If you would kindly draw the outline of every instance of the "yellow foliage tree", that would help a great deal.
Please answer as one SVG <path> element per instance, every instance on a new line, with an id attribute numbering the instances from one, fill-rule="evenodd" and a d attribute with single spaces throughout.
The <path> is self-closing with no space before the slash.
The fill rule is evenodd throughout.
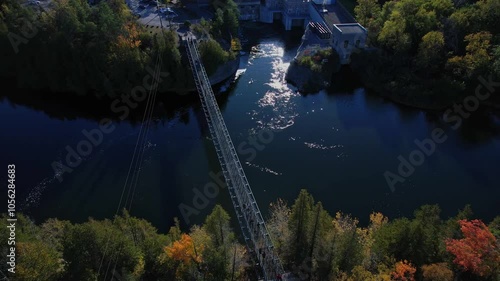
<path id="1" fill-rule="evenodd" d="M 453 273 L 448 267 L 446 263 L 437 263 L 433 264 L 427 265 L 422 266 L 423 277 L 425 281 L 452 281 L 453 279 Z"/>
<path id="2" fill-rule="evenodd" d="M 371 228 L 373 228 L 377 229 L 383 225 L 388 222 L 388 218 L 383 215 L 382 213 L 378 212 L 374 212 L 370 214 L 370 218 Z"/>
<path id="3" fill-rule="evenodd" d="M 140 46 L 141 42 L 139 39 L 139 35 L 140 35 L 136 25 L 131 23 L 124 26 L 124 34 L 117 37 L 117 41 L 116 44 L 118 48 L 128 49 L 132 49 L 137 48 Z"/>
<path id="4" fill-rule="evenodd" d="M 42 280 L 56 280 L 62 268 L 56 251 L 39 241 L 33 242 L 20 242 L 17 244 L 18 260 L 16 271 L 17 280 L 35 281 Z"/>

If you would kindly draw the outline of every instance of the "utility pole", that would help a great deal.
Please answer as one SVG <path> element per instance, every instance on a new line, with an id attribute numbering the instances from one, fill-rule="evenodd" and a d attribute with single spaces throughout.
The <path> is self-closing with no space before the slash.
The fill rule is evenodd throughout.
<path id="1" fill-rule="evenodd" d="M 155 0 L 157 5 L 157 13 L 160 20 L 160 24 L 162 32 L 163 35 L 163 27 L 161 15 L 160 13 L 159 0 Z"/>

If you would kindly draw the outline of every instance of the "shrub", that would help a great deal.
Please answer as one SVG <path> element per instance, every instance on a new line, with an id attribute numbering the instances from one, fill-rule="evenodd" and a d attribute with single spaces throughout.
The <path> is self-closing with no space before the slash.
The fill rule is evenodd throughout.
<path id="1" fill-rule="evenodd" d="M 446 263 L 437 263 L 433 264 L 427 265 L 422 266 L 423 277 L 425 281 L 452 281 L 453 279 L 453 273 L 448 267 Z"/>

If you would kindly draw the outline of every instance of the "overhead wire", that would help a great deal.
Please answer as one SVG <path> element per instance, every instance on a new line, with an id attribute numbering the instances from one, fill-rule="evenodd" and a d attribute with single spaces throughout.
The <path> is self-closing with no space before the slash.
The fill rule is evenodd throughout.
<path id="1" fill-rule="evenodd" d="M 132 205 L 141 170 L 141 166 L 146 148 L 146 142 L 154 110 L 160 77 L 161 64 L 162 64 L 161 50 L 159 48 L 153 78 L 153 84 L 151 87 L 148 97 L 141 125 L 134 152 L 127 176 L 125 184 L 117 211 L 116 216 L 120 208 L 126 186 L 128 182 L 128 178 L 130 177 L 131 168 L 135 160 L 130 187 L 128 188 L 127 197 L 125 201 L 124 207 L 127 211 L 127 202 L 128 204 L 128 211 L 130 212 Z M 116 255 L 111 277 L 112 279 L 116 269 L 118 259 L 118 255 Z M 108 264 L 104 278 L 106 280 L 113 258 L 113 256 L 108 263 Z M 104 258 L 105 258 L 106 252 L 105 252 L 100 264 L 98 275 L 99 276 Z M 161 32 L 162 36 L 164 36 L 163 25 L 160 16 Z M 134 237 L 134 243 L 136 243 L 135 233 L 131 233 Z M 109 238 L 106 244 L 106 249 L 109 243 Z M 136 158 L 136 151 L 139 155 Z M 137 147 L 139 147 L 139 151 L 137 152 Z"/>
<path id="2" fill-rule="evenodd" d="M 157 86 L 159 79 L 160 74 L 161 56 L 159 52 L 156 60 L 155 70 L 153 80 L 153 85 L 150 90 L 147 101 L 145 112 L 144 112 L 142 121 L 137 140 L 135 145 L 134 150 L 125 181 L 115 215 L 113 220 L 113 224 L 114 223 L 119 212 L 122 207 L 122 204 L 126 190 L 128 190 L 126 199 L 123 205 L 126 208 L 129 197 L 130 191 L 133 185 L 128 183 L 133 183 L 134 176 L 137 172 L 137 162 L 139 162 L 139 156 L 144 147 L 144 133 L 149 122 L 146 118 L 150 118 L 153 105 L 152 105 L 151 101 L 153 96 L 156 96 Z M 107 240 L 105 246 L 104 253 L 101 259 L 97 276 L 99 277 L 100 275 L 104 260 L 106 256 L 110 240 L 111 240 L 111 234 Z M 106 279 L 109 269 L 109 263 L 106 272 L 105 277 Z"/>

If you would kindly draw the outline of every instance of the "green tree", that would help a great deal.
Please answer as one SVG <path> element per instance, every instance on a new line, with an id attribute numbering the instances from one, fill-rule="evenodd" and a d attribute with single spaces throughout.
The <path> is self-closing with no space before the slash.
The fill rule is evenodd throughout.
<path id="1" fill-rule="evenodd" d="M 453 279 L 453 273 L 448 267 L 446 263 L 437 263 L 433 264 L 427 265 L 422 266 L 422 274 L 425 281 L 452 281 Z"/>
<path id="2" fill-rule="evenodd" d="M 493 220 L 488 226 L 488 227 L 492 233 L 497 239 L 498 241 L 500 238 L 500 216 L 496 216 Z"/>
<path id="3" fill-rule="evenodd" d="M 478 24 L 479 24 L 481 30 L 489 32 L 493 34 L 500 34 L 500 0 L 480 0 L 475 3 L 478 9 L 479 20 Z"/>
<path id="4" fill-rule="evenodd" d="M 402 53 L 408 51 L 411 46 L 411 38 L 409 34 L 405 30 L 406 22 L 402 15 L 396 11 L 391 14 L 390 20 L 385 22 L 381 31 L 378 37 L 378 42 L 382 44 L 386 48 L 390 51 L 396 53 Z"/>
<path id="5" fill-rule="evenodd" d="M 310 248 L 310 241 L 311 213 L 314 205 L 314 201 L 311 195 L 304 189 L 302 189 L 299 194 L 299 195 L 291 209 L 290 221 L 289 222 L 291 233 L 291 255 L 290 259 L 293 264 L 300 265 L 308 256 L 308 251 Z"/>
<path id="6" fill-rule="evenodd" d="M 465 41 L 467 43 L 465 56 L 456 56 L 449 59 L 447 63 L 447 66 L 457 78 L 469 79 L 478 74 L 485 72 L 489 65 L 491 57 L 489 53 L 491 47 L 490 43 L 492 36 L 490 32 L 480 32 L 465 36 Z"/>
<path id="7" fill-rule="evenodd" d="M 16 274 L 16 280 L 32 281 L 47 280 L 45 281 L 57 280 L 63 269 L 63 265 L 59 258 L 57 251 L 41 241 L 35 241 L 31 242 L 22 242 L 17 244 L 17 249 L 18 256 Z"/>
<path id="8" fill-rule="evenodd" d="M 373 19 L 379 16 L 381 8 L 377 0 L 357 0 L 357 5 L 354 9 L 354 11 L 356 19 L 361 25 L 368 26 Z"/>
<path id="9" fill-rule="evenodd" d="M 68 230 L 63 239 L 63 257 L 67 265 L 65 278 L 72 280 L 103 280 L 106 274 L 113 274 L 106 269 L 109 268 L 116 268 L 121 275 L 129 275 L 137 277 L 143 272 L 143 257 L 131 238 L 126 236 L 109 220 L 99 221 L 92 220 L 80 225 L 75 225 Z"/>
<path id="10" fill-rule="evenodd" d="M 226 211 L 219 205 L 216 205 L 211 213 L 207 217 L 203 226 L 203 228 L 210 238 L 210 245 L 204 249 L 203 254 L 204 260 L 202 265 L 204 278 L 206 280 L 226 280 L 230 276 L 233 253 L 235 239 L 234 234 L 231 230 L 230 225 L 230 218 Z"/>
<path id="11" fill-rule="evenodd" d="M 213 17 L 211 31 L 213 36 L 217 37 L 220 37 L 222 34 L 224 26 L 224 12 L 222 9 L 218 8 L 217 8 L 215 12 L 214 19 Z"/>
<path id="12" fill-rule="evenodd" d="M 453 0 L 433 0 L 428 3 L 425 3 L 430 6 L 426 9 L 431 10 L 435 12 L 437 17 L 440 19 L 444 19 L 448 17 L 454 10 L 454 5 L 452 1 Z"/>
<path id="13" fill-rule="evenodd" d="M 400 260 L 410 257 L 411 239 L 409 234 L 411 225 L 411 221 L 406 218 L 399 218 L 389 222 L 378 229 L 374 234 L 374 238 L 373 251 L 376 257 L 381 260 L 393 258 Z"/>
<path id="14" fill-rule="evenodd" d="M 226 245 L 231 242 L 232 242 L 234 238 L 231 232 L 230 225 L 230 218 L 226 211 L 219 205 L 216 205 L 212 211 L 205 220 L 204 227 L 211 236 L 213 241 L 214 241 L 215 247 L 220 247 Z"/>
<path id="15" fill-rule="evenodd" d="M 426 1 L 418 0 L 404 0 L 397 2 L 392 12 L 391 19 L 394 17 L 394 13 L 399 13 L 402 18 L 404 18 L 403 28 L 410 37 L 412 43 L 416 45 L 420 40 L 424 34 L 434 29 L 438 24 L 436 16 L 435 11 L 426 8 Z"/>
<path id="16" fill-rule="evenodd" d="M 436 29 L 439 24 L 437 19 L 436 12 L 432 10 L 427 10 L 422 6 L 421 6 L 415 16 L 415 20 L 414 23 L 407 21 L 407 26 L 410 26 L 410 31 L 412 34 L 412 41 L 415 44 L 426 34 L 431 31 Z"/>
<path id="17" fill-rule="evenodd" d="M 331 244 L 329 238 L 329 233 L 333 233 L 332 220 L 330 215 L 324 210 L 321 202 L 317 202 L 311 213 L 310 224 L 310 237 L 308 258 L 306 263 L 308 268 L 310 268 L 312 276 L 317 275 L 317 272 L 330 272 L 332 264 L 328 261 L 333 259 L 329 258 L 332 253 L 328 249 Z"/>
<path id="18" fill-rule="evenodd" d="M 228 61 L 229 56 L 227 52 L 221 47 L 219 43 L 212 39 L 204 41 L 200 42 L 199 46 L 200 54 L 208 75 L 210 75 L 215 72 L 218 66 Z"/>
<path id="19" fill-rule="evenodd" d="M 419 267 L 423 265 L 438 262 L 441 258 L 442 253 L 440 252 L 442 240 L 438 238 L 442 237 L 441 230 L 440 208 L 436 205 L 424 205 L 415 211 L 415 218 L 411 221 L 409 231 L 410 246 L 407 258 L 414 262 Z"/>
<path id="20" fill-rule="evenodd" d="M 232 0 L 227 0 L 227 4 L 223 14 L 224 28 L 229 32 L 231 36 L 237 36 L 237 32 L 239 27 L 239 10 L 237 4 Z"/>
<path id="21" fill-rule="evenodd" d="M 363 261 L 363 254 L 364 250 L 361 242 L 362 236 L 358 227 L 358 220 L 348 215 L 343 214 L 339 212 L 336 215 L 333 221 L 334 231 L 334 245 L 335 252 L 333 264 L 335 269 L 344 272 L 351 272 L 355 266 L 360 265 Z"/>
<path id="22" fill-rule="evenodd" d="M 495 76 L 500 78 L 500 45 L 496 45 L 493 49 L 492 54 L 492 58 L 491 71 Z"/>
<path id="23" fill-rule="evenodd" d="M 181 233 L 180 232 L 178 219 L 174 218 L 174 226 L 172 227 L 167 235 L 158 234 L 158 231 L 150 222 L 137 218 L 129 216 L 131 215 L 125 210 L 122 215 L 115 218 L 114 224 L 119 230 L 122 236 L 126 237 L 133 242 L 140 254 L 140 259 L 135 268 L 137 270 L 136 275 L 140 275 L 147 280 L 151 279 L 153 280 L 162 279 L 163 275 L 158 258 L 163 252 L 165 245 L 166 245 L 180 238 Z M 136 253 L 134 250 L 132 253 Z"/>
<path id="24" fill-rule="evenodd" d="M 423 69 L 431 73 L 436 72 L 442 64 L 442 60 L 444 53 L 445 42 L 444 38 L 443 33 L 436 31 L 431 31 L 422 37 L 422 41 L 420 42 L 418 51 L 417 60 L 417 64 Z"/>

